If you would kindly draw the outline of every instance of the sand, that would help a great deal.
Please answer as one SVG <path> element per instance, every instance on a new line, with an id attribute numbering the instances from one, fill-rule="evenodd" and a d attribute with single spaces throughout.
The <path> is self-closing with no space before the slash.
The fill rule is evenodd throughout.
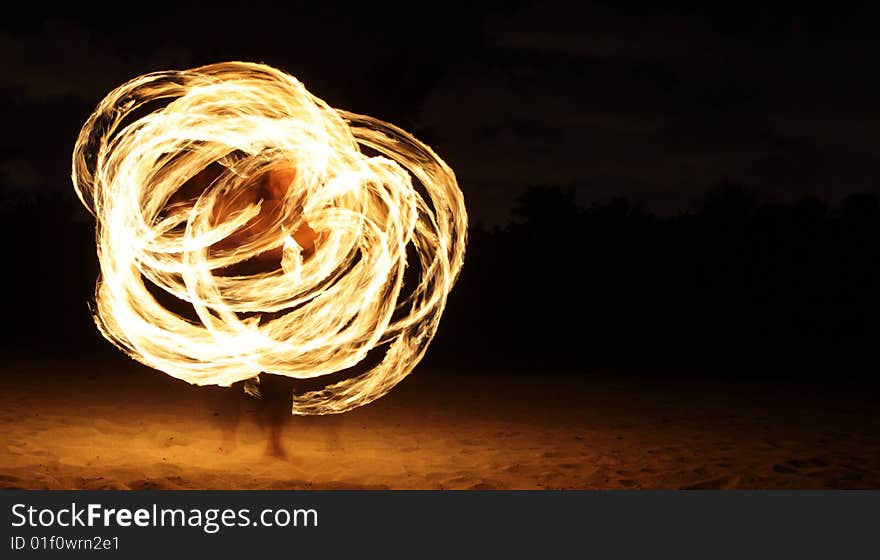
<path id="1" fill-rule="evenodd" d="M 735 383 L 658 379 L 648 376 L 578 375 L 509 375 L 419 369 L 385 398 L 344 415 L 293 419 L 285 435 L 288 459 L 265 456 L 265 436 L 253 407 L 247 404 L 237 429 L 235 449 L 225 449 L 217 392 L 191 386 L 121 358 L 98 363 L 84 358 L 59 361 L 29 358 L 6 359 L 6 386 L 0 398 L 0 488 L 53 489 L 519 489 L 880 488 L 880 422 L 876 413 L 877 389 L 867 387 L 761 382 Z"/>

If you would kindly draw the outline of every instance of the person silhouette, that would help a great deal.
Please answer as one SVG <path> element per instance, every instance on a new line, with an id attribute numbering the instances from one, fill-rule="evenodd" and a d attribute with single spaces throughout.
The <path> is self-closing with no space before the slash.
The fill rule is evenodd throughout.
<path id="1" fill-rule="evenodd" d="M 209 251 L 229 251 L 267 233 L 270 229 L 279 227 L 284 199 L 297 174 L 292 166 L 275 166 L 261 173 L 243 187 L 216 201 L 211 219 L 212 225 L 222 222 L 234 213 L 256 203 L 260 204 L 260 212 L 240 228 L 210 247 Z M 283 375 L 262 372 L 249 384 L 244 381 L 233 383 L 222 406 L 222 413 L 227 420 L 221 452 L 228 452 L 235 448 L 235 435 L 240 417 L 240 394 L 245 392 L 258 398 L 258 411 L 260 422 L 267 431 L 267 455 L 279 458 L 287 457 L 283 436 L 284 427 L 291 417 L 296 380 Z M 191 209 L 195 201 L 224 171 L 218 164 L 212 164 L 184 184 L 169 200 L 169 204 L 178 211 Z M 278 246 L 243 261 L 216 271 L 217 276 L 236 276 L 257 274 L 281 268 L 284 247 Z M 303 220 L 290 236 L 298 243 L 304 263 L 314 254 L 319 235 Z M 270 320 L 274 314 L 263 313 L 260 320 Z"/>

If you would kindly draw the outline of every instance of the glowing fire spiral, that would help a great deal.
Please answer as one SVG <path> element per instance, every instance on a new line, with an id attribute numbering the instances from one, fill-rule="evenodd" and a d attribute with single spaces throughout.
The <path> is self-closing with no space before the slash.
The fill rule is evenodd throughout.
<path id="1" fill-rule="evenodd" d="M 383 352 L 377 364 L 316 391 L 295 395 L 294 414 L 340 413 L 381 397 L 414 369 L 434 335 L 449 292 L 463 264 L 467 221 L 463 197 L 451 169 L 427 146 L 399 128 L 376 119 L 331 108 L 290 75 L 265 65 L 230 61 L 184 71 L 157 72 L 138 77 L 110 92 L 85 123 L 74 148 L 72 177 L 77 194 L 96 219 L 97 248 L 101 272 L 96 291 L 94 317 L 102 334 L 134 359 L 189 383 L 226 385 L 268 372 L 305 380 L 355 367 L 373 349 Z M 191 305 L 192 316 L 170 310 L 157 291 Z M 418 282 L 405 282 L 405 267 L 418 271 Z"/>

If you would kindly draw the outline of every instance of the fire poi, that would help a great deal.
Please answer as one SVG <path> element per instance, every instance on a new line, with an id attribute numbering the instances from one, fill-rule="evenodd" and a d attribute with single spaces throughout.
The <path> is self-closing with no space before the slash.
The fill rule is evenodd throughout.
<path id="1" fill-rule="evenodd" d="M 96 219 L 96 238 L 100 272 L 93 311 L 100 333 L 134 359 L 192 384 L 225 386 L 269 372 L 299 379 L 316 378 L 355 367 L 374 349 L 382 351 L 381 359 L 366 370 L 294 398 L 293 414 L 340 413 L 380 398 L 414 369 L 431 341 L 464 258 L 467 220 L 463 197 L 452 171 L 430 148 L 405 131 L 377 119 L 332 108 L 288 74 L 265 65 L 232 61 L 188 70 L 150 73 L 126 82 L 104 98 L 82 128 L 73 152 L 73 184 L 80 199 Z M 193 317 L 176 312 L 154 295 L 157 289 L 192 306 Z M 418 270 L 418 282 L 404 282 L 406 267 Z"/>

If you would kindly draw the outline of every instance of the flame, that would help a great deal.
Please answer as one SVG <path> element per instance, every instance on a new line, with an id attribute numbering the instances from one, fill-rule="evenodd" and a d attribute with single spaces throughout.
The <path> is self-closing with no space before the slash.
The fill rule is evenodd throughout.
<path id="1" fill-rule="evenodd" d="M 375 348 L 385 352 L 380 361 L 364 372 L 295 397 L 293 414 L 340 413 L 380 398 L 415 368 L 435 333 L 448 296 L 464 261 L 467 220 L 463 197 L 452 171 L 430 148 L 406 132 L 380 120 L 331 108 L 292 76 L 266 65 L 229 61 L 188 70 L 149 73 L 123 84 L 104 98 L 82 128 L 73 152 L 73 183 L 80 200 L 96 218 L 97 251 L 101 270 L 93 312 L 100 332 L 132 358 L 191 384 L 224 386 L 268 372 L 299 379 L 318 378 L 356 366 Z M 193 317 L 172 311 L 154 295 L 156 288 L 192 305 Z M 413 287 L 403 280 L 405 267 L 418 268 L 419 280 Z"/>

